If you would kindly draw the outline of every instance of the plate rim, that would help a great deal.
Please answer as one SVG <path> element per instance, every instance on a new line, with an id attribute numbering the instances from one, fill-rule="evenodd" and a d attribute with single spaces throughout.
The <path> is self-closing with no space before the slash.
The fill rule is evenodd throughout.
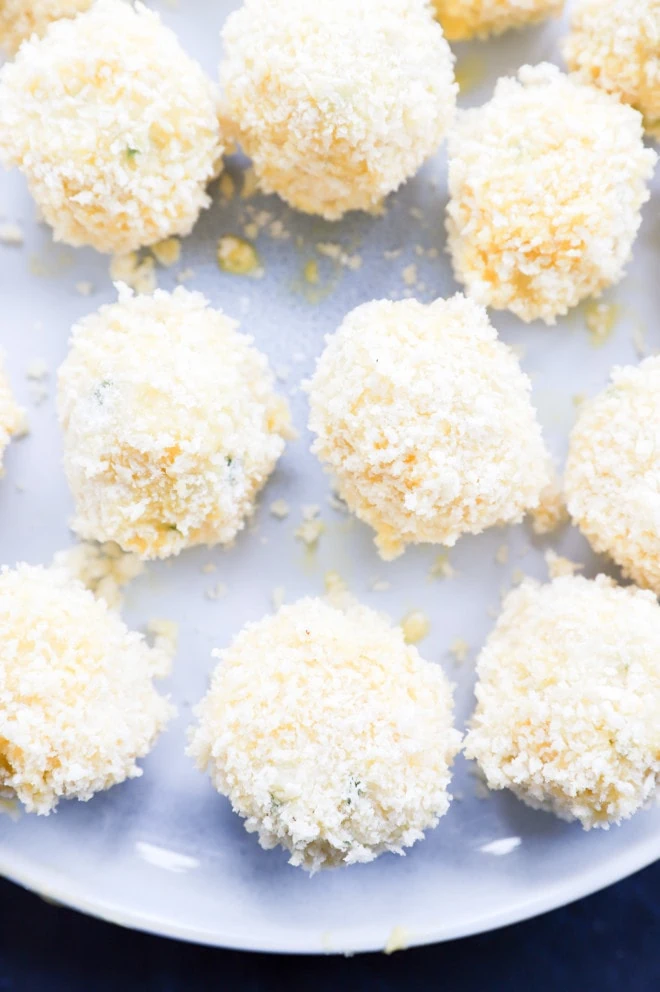
<path id="1" fill-rule="evenodd" d="M 384 933 L 382 926 L 364 927 L 303 934 L 292 928 L 290 940 L 268 935 L 265 930 L 257 940 L 225 929 L 207 930 L 181 925 L 169 920 L 128 909 L 111 900 L 94 899 L 61 880 L 61 872 L 31 867 L 28 859 L 11 855 L 3 846 L 0 850 L 0 876 L 45 900 L 102 921 L 154 936 L 222 949 L 258 953 L 305 955 L 346 955 L 383 952 L 390 933 Z M 614 858 L 610 857 L 601 865 L 577 876 L 570 883 L 560 882 L 536 896 L 521 898 L 504 909 L 493 910 L 476 917 L 472 925 L 445 923 L 408 932 L 402 923 L 406 938 L 404 950 L 442 943 L 493 931 L 537 917 L 596 893 L 660 861 L 660 832 L 630 849 L 625 849 Z"/>

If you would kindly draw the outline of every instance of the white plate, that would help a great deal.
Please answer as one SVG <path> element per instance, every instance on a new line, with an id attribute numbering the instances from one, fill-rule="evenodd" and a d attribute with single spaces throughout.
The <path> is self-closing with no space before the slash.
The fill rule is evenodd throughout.
<path id="1" fill-rule="evenodd" d="M 277 366 L 286 366 L 300 440 L 290 445 L 263 497 L 255 526 L 242 534 L 232 550 L 198 550 L 150 567 L 128 592 L 125 613 L 130 624 L 143 627 L 150 617 L 168 617 L 180 622 L 180 646 L 170 687 L 181 713 L 144 764 L 145 775 L 85 804 L 63 803 L 55 817 L 0 817 L 0 872 L 50 897 L 112 921 L 154 932 L 222 946 L 275 951 L 359 951 L 382 948 L 394 927 L 404 927 L 410 945 L 458 937 L 519 920 L 562 904 L 623 877 L 660 856 L 660 809 L 644 812 L 618 829 L 589 833 L 527 808 L 506 793 L 478 799 L 471 769 L 462 757 L 456 763 L 453 790 L 459 797 L 439 826 L 403 858 L 388 854 L 374 863 L 312 877 L 288 866 L 282 852 L 264 852 L 183 753 L 191 707 L 205 691 L 213 646 L 223 646 L 244 623 L 269 611 L 273 587 L 284 586 L 288 601 L 307 593 L 322 594 L 324 572 L 337 569 L 357 596 L 399 619 L 411 608 L 426 610 L 433 624 L 421 653 L 443 665 L 456 685 L 457 717 L 461 726 L 472 710 L 473 658 L 492 624 L 492 611 L 517 568 L 544 578 L 543 552 L 549 545 L 585 563 L 588 576 L 599 566 L 575 531 L 536 543 L 525 526 L 463 539 L 449 557 L 458 574 L 450 581 L 430 581 L 429 570 L 439 549 L 418 547 L 390 566 L 379 561 L 367 529 L 330 508 L 328 482 L 308 449 L 305 400 L 297 388 L 322 346 L 323 334 L 333 330 L 347 311 L 364 300 L 403 294 L 402 268 L 414 262 L 425 287 L 416 294 L 425 301 L 456 290 L 444 252 L 445 160 L 441 157 L 393 198 L 384 217 L 354 216 L 337 226 L 295 215 L 275 198 L 253 201 L 294 233 L 287 242 L 264 234 L 257 243 L 266 268 L 260 281 L 223 275 L 215 264 L 214 244 L 219 234 L 240 232 L 246 201 L 214 205 L 184 245 L 181 265 L 158 274 L 161 287 L 173 287 L 177 269 L 194 268 L 192 284 L 240 320 Z M 9 449 L 0 494 L 1 561 L 46 562 L 72 539 L 66 525 L 72 506 L 60 465 L 61 445 L 53 409 L 54 371 L 64 356 L 71 321 L 113 298 L 106 258 L 53 245 L 48 230 L 34 222 L 34 209 L 18 175 L 0 176 L 0 214 L 23 223 L 25 248 L 0 247 L 0 333 L 15 390 L 30 409 L 32 434 Z M 524 346 L 523 364 L 533 377 L 535 397 L 550 444 L 561 457 L 574 414 L 573 395 L 600 390 L 613 363 L 634 362 L 633 329 L 647 330 L 649 347 L 659 346 L 654 317 L 660 310 L 657 207 L 660 188 L 655 188 L 628 278 L 611 295 L 622 307 L 614 335 L 600 350 L 589 343 L 583 313 L 575 312 L 557 328 L 526 327 L 506 315 L 492 314 L 504 340 Z M 460 53 L 485 80 L 468 95 L 472 104 L 487 98 L 497 75 L 545 57 L 558 61 L 555 25 L 491 43 L 463 47 Z M 231 4 L 189 0 L 178 9 L 163 7 L 164 16 L 212 74 L 216 70 L 219 26 Z M 302 290 L 302 269 L 319 241 L 337 242 L 362 257 L 362 268 L 335 273 L 329 260 L 320 259 L 323 286 L 337 282 L 321 303 L 309 303 Z M 293 537 L 302 504 L 319 503 L 328 528 L 312 558 Z M 48 400 L 36 407 L 26 377 L 26 369 L 34 358 L 46 358 L 50 371 Z M 520 837 L 521 845 L 504 857 L 480 850 L 495 839 Z M 471 645 L 471 658 L 459 667 L 447 650 L 456 637 Z M 292 505 L 291 517 L 279 523 L 269 516 L 268 505 L 281 496 Z M 227 596 L 215 602 L 204 591 L 219 581 L 228 584 Z M 439 260 L 416 256 L 416 244 L 440 249 Z M 87 300 L 74 289 L 79 281 L 91 281 L 96 292 Z M 510 548 L 508 564 L 497 564 L 496 551 L 505 542 Z M 389 591 L 373 592 L 373 580 L 387 578 Z M 402 248 L 401 257 L 387 261 L 383 251 Z M 218 566 L 212 576 L 201 570 L 210 561 Z"/>

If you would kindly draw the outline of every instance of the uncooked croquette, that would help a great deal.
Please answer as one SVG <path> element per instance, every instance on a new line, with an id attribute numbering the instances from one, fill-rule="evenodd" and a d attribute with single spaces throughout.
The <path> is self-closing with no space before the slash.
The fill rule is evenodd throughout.
<path id="1" fill-rule="evenodd" d="M 174 710 L 167 700 L 156 692 L 152 679 L 166 675 L 170 662 L 163 652 L 148 647 L 142 635 L 128 630 L 120 616 L 61 569 L 21 565 L 11 570 L 3 566 L 0 581 L 0 796 L 18 798 L 29 812 L 48 814 L 62 798 L 90 799 L 94 793 L 141 774 L 137 759 L 147 754 Z"/>
<path id="2" fill-rule="evenodd" d="M 275 466 L 290 431 L 287 402 L 276 394 L 266 358 L 253 347 L 250 338 L 238 332 L 236 322 L 208 305 L 203 296 L 179 287 L 171 294 L 159 290 L 152 296 L 133 296 L 126 287 L 120 287 L 119 303 L 103 307 L 74 326 L 70 352 L 59 372 L 58 407 L 64 435 L 64 465 L 75 503 L 74 529 L 80 538 L 114 542 L 144 558 L 165 558 L 193 545 L 231 542 L 254 510 L 256 496 Z"/>
<path id="3" fill-rule="evenodd" d="M 446 36 L 451 41 L 463 41 L 474 37 L 483 38 L 515 28 L 520 28 L 559 14 L 563 8 L 564 0 L 433 0 L 435 9 Z"/>
<path id="4" fill-rule="evenodd" d="M 210 204 L 205 185 L 219 172 L 222 152 L 216 90 L 197 63 L 182 50 L 174 33 L 162 25 L 157 13 L 117 0 L 101 0 L 74 19 L 64 19 L 52 24 L 45 37 L 25 42 L 14 61 L 0 69 L 0 163 L 21 168 L 40 211 L 52 227 L 55 239 L 75 246 L 90 245 L 101 252 L 123 254 L 176 235 L 189 234 L 201 210 Z"/>
<path id="5" fill-rule="evenodd" d="M 637 366 L 618 367 L 613 372 L 610 386 L 592 400 L 581 404 L 576 423 L 571 434 L 565 476 L 565 486 L 568 509 L 574 521 L 597 552 L 609 554 L 628 578 L 660 595 L 660 357 L 650 357 Z"/>
<path id="6" fill-rule="evenodd" d="M 292 207 L 333 220 L 350 210 L 375 210 L 386 196 L 413 175 L 439 145 L 453 119 L 457 89 L 453 73 L 453 56 L 426 0 L 336 0 L 320 3 L 297 0 L 275 5 L 268 0 L 246 0 L 241 9 L 229 16 L 223 32 L 226 54 L 220 70 L 225 92 L 224 116 L 231 120 L 243 149 L 251 157 L 261 190 L 280 194 Z"/>
<path id="7" fill-rule="evenodd" d="M 618 96 L 642 112 L 647 130 L 660 139 L 660 0 L 576 0 L 571 9 L 571 27 L 564 43 L 564 53 L 569 69 L 579 74 L 582 79 Z"/>
<path id="8" fill-rule="evenodd" d="M 89 8 L 94 0 L 2 0 L 0 7 L 0 48 L 10 55 L 14 55 L 22 43 L 33 35 L 43 36 L 52 22 L 66 17 L 70 18 Z"/>
<path id="9" fill-rule="evenodd" d="M 353 603 L 342 609 L 308 597 L 244 628 L 227 650 L 213 652 L 220 659 L 207 694 L 196 710 L 198 722 L 191 734 L 189 751 L 202 770 L 208 770 L 216 789 L 227 796 L 249 832 L 257 832 L 260 844 L 267 849 L 280 845 L 291 853 L 290 863 L 311 870 L 370 861 L 386 850 L 401 854 L 444 816 L 449 806 L 450 767 L 460 745 L 460 735 L 452 726 L 452 692 L 440 666 L 422 659 L 415 648 L 405 644 L 402 631 L 373 610 Z"/>
<path id="10" fill-rule="evenodd" d="M 478 660 L 477 707 L 466 741 L 465 756 L 477 760 L 491 789 L 508 788 L 531 807 L 546 809 L 567 820 L 579 820 L 585 828 L 606 827 L 628 817 L 653 799 L 660 777 L 660 607 L 652 594 L 632 587 L 622 588 L 603 575 L 594 581 L 568 575 L 543 586 L 529 579 L 506 597 L 502 613 Z"/>
<path id="11" fill-rule="evenodd" d="M 312 449 L 335 479 L 339 493 L 354 513 L 376 530 L 376 543 L 383 558 L 395 558 L 409 543 L 430 542 L 452 546 L 463 533 L 479 533 L 490 526 L 521 521 L 524 512 L 535 507 L 549 481 L 549 463 L 530 396 L 530 383 L 512 350 L 500 342 L 482 307 L 460 295 L 426 305 L 413 301 L 376 301 L 362 305 L 348 314 L 338 331 L 329 337 L 310 383 L 310 428 L 316 436 Z"/>
<path id="12" fill-rule="evenodd" d="M 607 93 L 562 74 L 556 66 L 545 64 L 521 67 L 517 78 L 500 78 L 492 99 L 480 108 L 465 111 L 449 136 L 448 244 L 456 277 L 479 303 L 498 309 L 509 309 L 526 322 L 539 318 L 550 324 L 582 300 L 620 281 L 641 221 L 640 209 L 649 197 L 648 185 L 657 156 L 643 145 L 642 116 Z"/>

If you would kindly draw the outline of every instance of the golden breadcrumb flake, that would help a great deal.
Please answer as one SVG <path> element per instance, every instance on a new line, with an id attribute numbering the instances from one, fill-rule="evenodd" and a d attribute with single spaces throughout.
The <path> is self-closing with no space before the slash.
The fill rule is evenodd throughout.
<path id="1" fill-rule="evenodd" d="M 478 761 L 490 789 L 508 788 L 531 807 L 546 809 L 567 820 L 579 820 L 585 828 L 606 827 L 628 817 L 653 799 L 660 777 L 660 607 L 652 594 L 633 587 L 622 588 L 601 574 L 595 581 L 575 576 L 560 577 L 545 586 L 529 579 L 507 596 L 499 619 L 478 660 L 477 707 L 466 741 L 465 756 Z"/>

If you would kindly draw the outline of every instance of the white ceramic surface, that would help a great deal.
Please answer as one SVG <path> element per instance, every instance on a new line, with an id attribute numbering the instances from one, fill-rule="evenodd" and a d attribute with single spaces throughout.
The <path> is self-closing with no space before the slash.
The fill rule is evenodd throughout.
<path id="1" fill-rule="evenodd" d="M 68 802 L 50 818 L 0 816 L 0 872 L 48 896 L 124 925 L 211 944 L 272 951 L 347 952 L 383 948 L 393 927 L 404 927 L 410 945 L 446 939 L 496 927 L 547 910 L 614 881 L 660 857 L 660 809 L 644 812 L 617 830 L 586 832 L 526 807 L 504 792 L 479 799 L 472 770 L 462 757 L 456 762 L 453 789 L 458 798 L 441 824 L 403 858 L 388 854 L 371 864 L 309 877 L 288 865 L 283 852 L 264 852 L 183 753 L 191 707 L 206 689 L 212 647 L 224 645 L 244 623 L 269 611 L 273 587 L 284 586 L 287 599 L 323 592 L 324 572 L 336 568 L 358 597 L 399 619 L 411 608 L 426 610 L 433 626 L 420 651 L 442 665 L 456 684 L 457 718 L 462 726 L 472 709 L 474 656 L 493 622 L 492 613 L 517 568 L 544 578 L 544 550 L 550 546 L 584 563 L 590 576 L 599 565 L 575 531 L 538 542 L 524 526 L 465 539 L 449 555 L 457 574 L 451 581 L 431 581 L 428 573 L 439 549 L 418 547 L 390 566 L 378 560 L 368 529 L 331 509 L 328 482 L 308 449 L 305 400 L 297 387 L 321 349 L 324 334 L 334 329 L 346 311 L 366 299 L 403 294 L 402 268 L 414 262 L 425 288 L 416 294 L 426 300 L 456 291 L 444 249 L 445 159 L 441 156 L 391 200 L 384 217 L 353 216 L 336 226 L 294 214 L 275 198 L 254 200 L 294 233 L 292 239 L 258 238 L 266 273 L 260 281 L 221 274 L 215 262 L 214 242 L 222 233 L 240 233 L 246 202 L 215 203 L 183 246 L 182 264 L 158 273 L 161 287 L 174 286 L 176 270 L 194 268 L 193 285 L 240 320 L 277 367 L 285 366 L 300 439 L 290 445 L 262 499 L 256 521 L 231 550 L 198 550 L 150 567 L 126 595 L 125 616 L 140 628 L 152 617 L 170 617 L 180 624 L 180 644 L 169 687 L 181 713 L 144 764 L 144 776 L 83 804 Z M 0 338 L 15 389 L 30 410 L 31 435 L 10 448 L 0 489 L 0 556 L 3 562 L 44 562 L 72 540 L 66 525 L 72 506 L 60 465 L 61 443 L 54 415 L 54 371 L 64 356 L 71 321 L 114 297 L 105 257 L 53 245 L 48 230 L 39 224 L 21 178 L 0 174 L 0 216 L 21 222 L 27 238 L 24 248 L 0 247 Z M 605 384 L 611 364 L 636 361 L 632 332 L 641 328 L 651 350 L 660 346 L 655 316 L 660 310 L 659 184 L 655 187 L 628 277 L 611 295 L 621 307 L 614 335 L 598 350 L 589 343 L 582 312 L 576 312 L 554 329 L 525 325 L 500 313 L 491 315 L 504 340 L 524 348 L 523 365 L 533 378 L 536 402 L 553 451 L 562 458 L 578 392 L 592 394 Z M 559 61 L 554 24 L 482 45 L 459 46 L 459 57 L 469 76 L 484 78 L 463 103 L 486 100 L 498 75 L 543 58 Z M 231 3 L 187 0 L 178 7 L 163 5 L 163 15 L 212 74 L 217 70 L 219 27 Z M 293 537 L 302 504 L 320 503 L 327 529 L 313 557 Z M 337 242 L 363 259 L 360 269 L 338 272 L 313 249 L 318 242 Z M 323 287 L 334 287 L 320 303 L 310 303 L 303 292 L 302 267 L 312 257 L 319 257 Z M 47 401 L 36 406 L 25 373 L 35 358 L 45 358 L 50 370 Z M 512 837 L 522 841 L 511 853 L 500 857 L 481 849 L 494 840 Z M 456 638 L 464 638 L 472 648 L 469 660 L 458 666 L 447 649 Z M 269 516 L 268 505 L 281 496 L 291 504 L 292 514 L 282 523 Z M 220 581 L 229 586 L 226 597 L 211 601 L 204 592 Z M 74 288 L 81 280 L 93 283 L 93 296 L 84 299 Z M 415 245 L 439 249 L 438 259 L 417 256 Z M 510 561 L 498 565 L 495 553 L 506 542 Z M 388 592 L 372 591 L 375 578 L 391 582 Z M 208 561 L 218 565 L 214 575 L 201 571 Z M 387 260 L 383 253 L 400 249 L 400 257 Z"/>

